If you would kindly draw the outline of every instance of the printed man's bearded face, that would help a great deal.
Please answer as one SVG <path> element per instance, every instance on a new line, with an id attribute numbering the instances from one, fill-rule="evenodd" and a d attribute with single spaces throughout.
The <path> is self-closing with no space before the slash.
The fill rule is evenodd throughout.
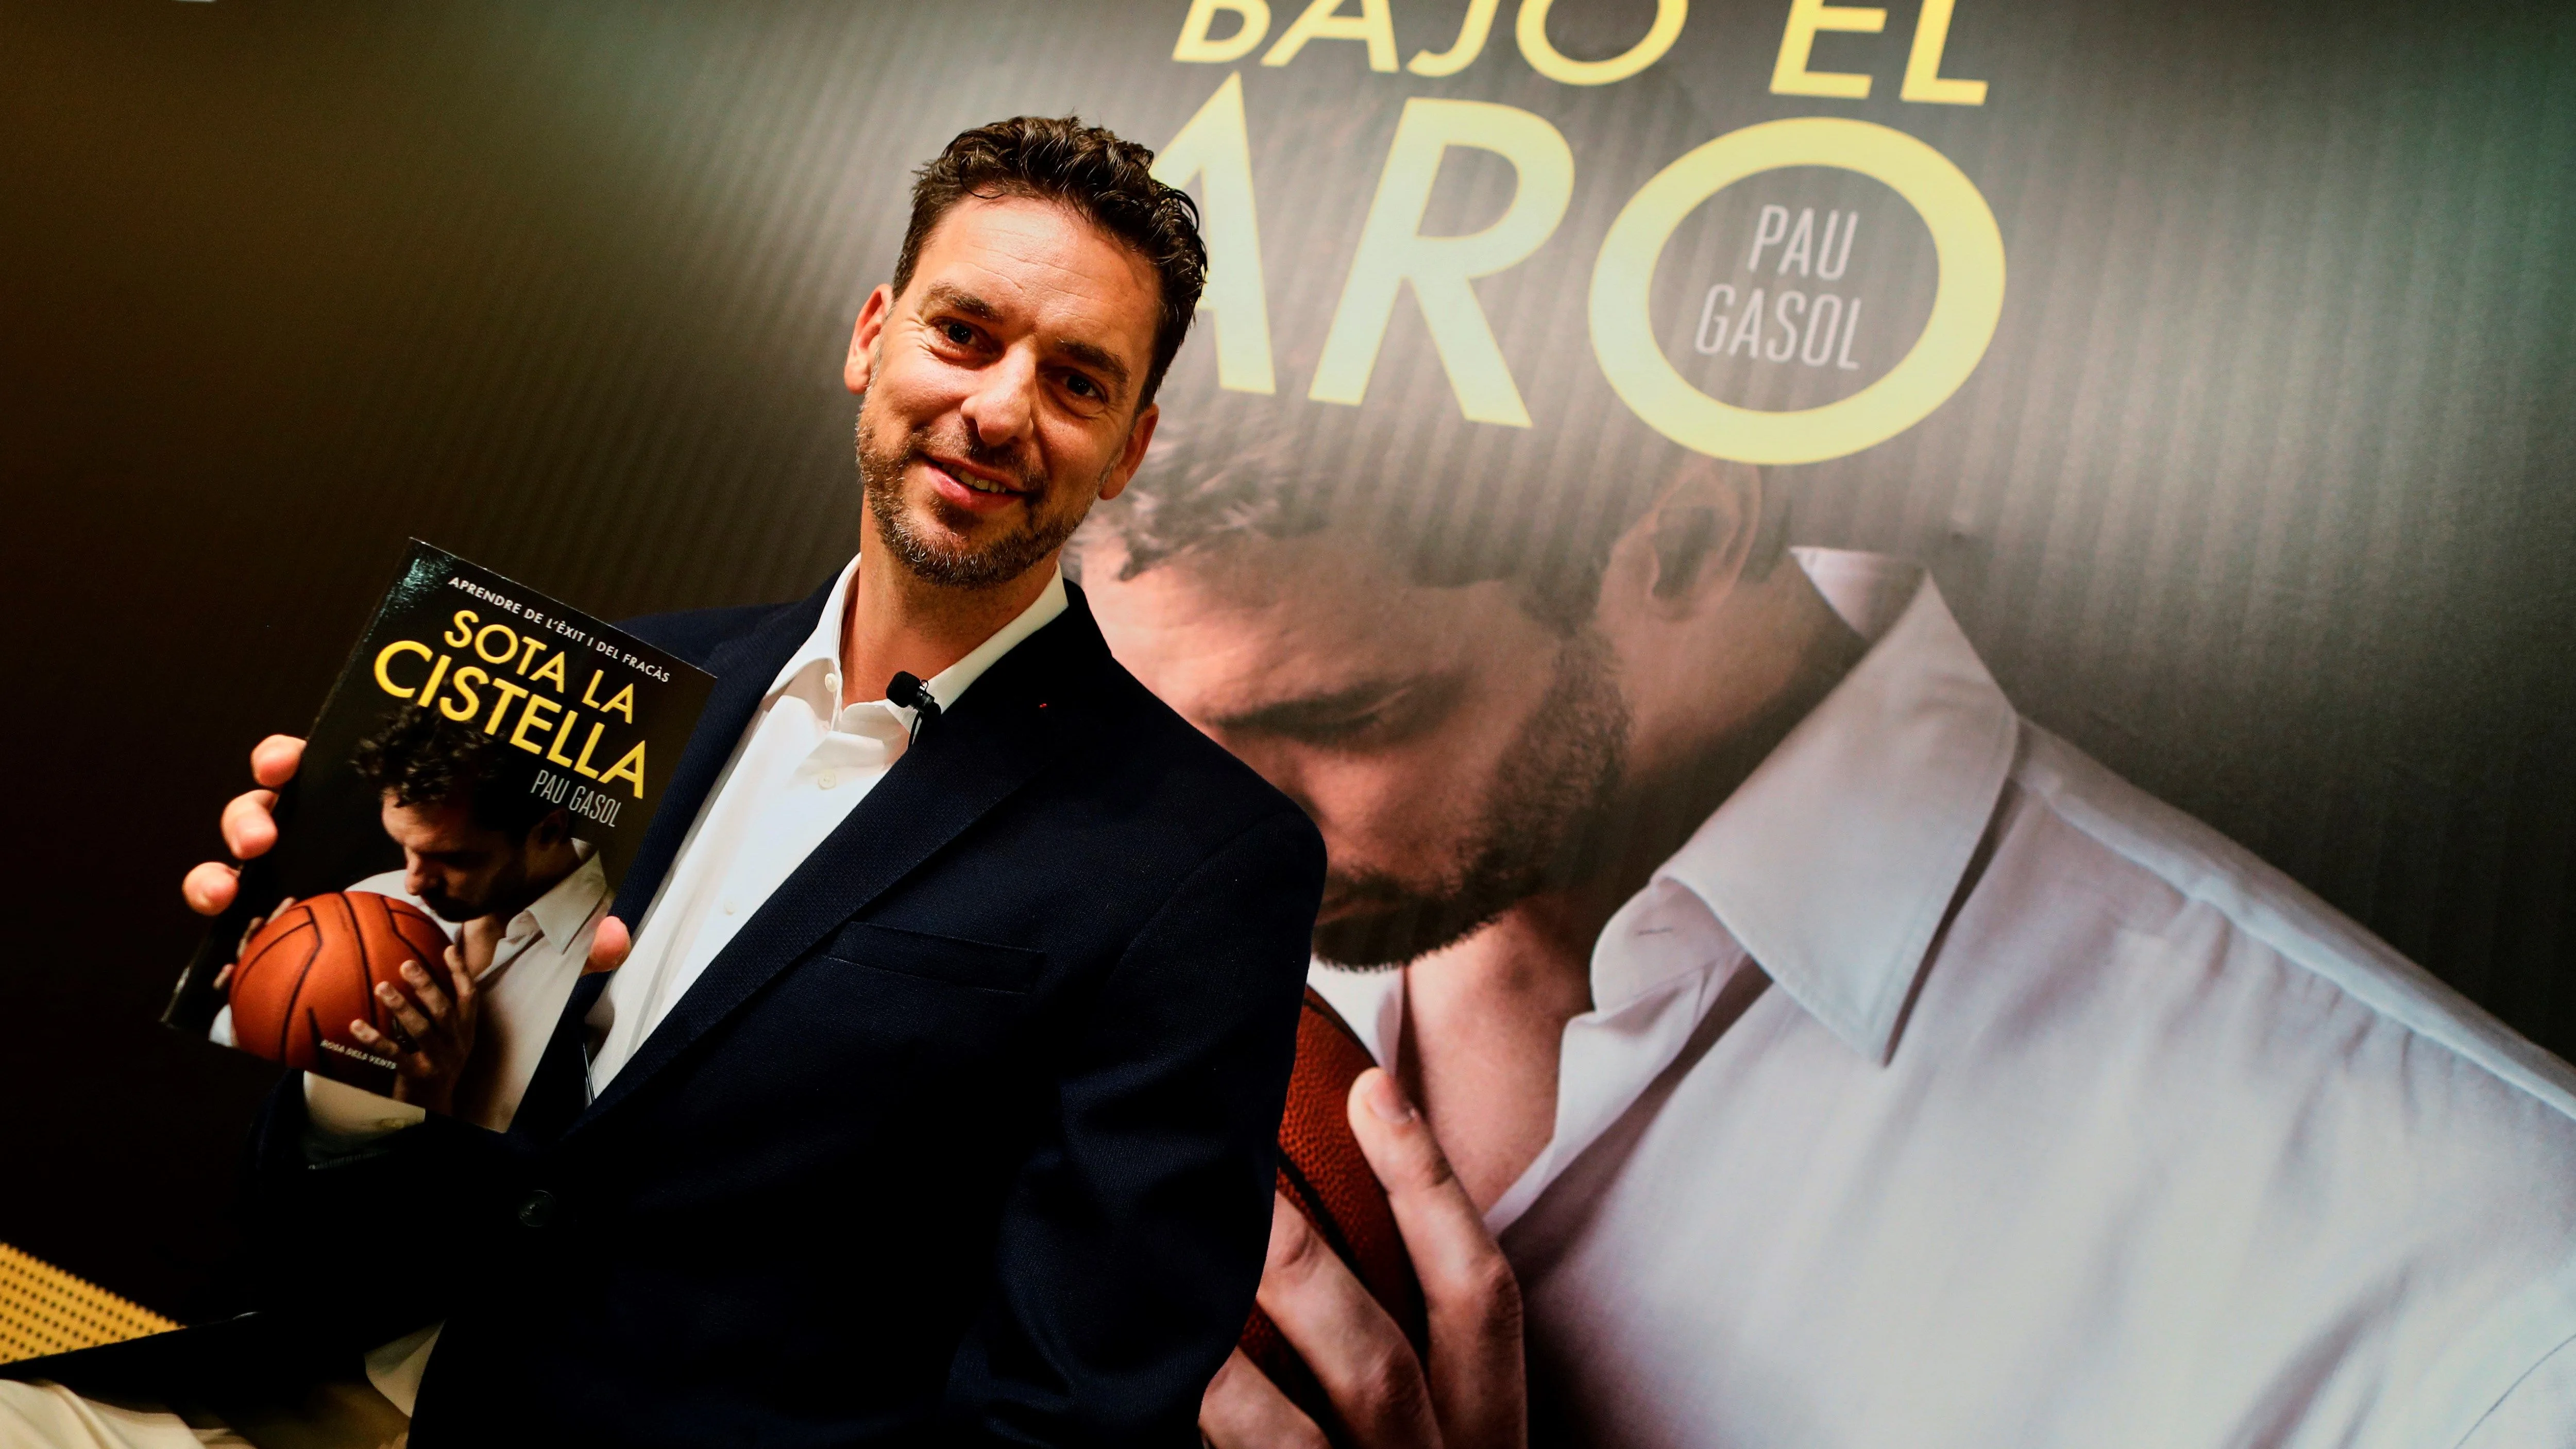
<path id="1" fill-rule="evenodd" d="M 850 384 L 864 393 L 856 440 L 859 468 L 877 538 L 908 571 L 928 582 L 967 590 L 1005 585 L 1057 552 L 1095 502 L 1122 489 L 1153 429 L 1152 409 L 1137 410 L 1159 316 L 1159 281 L 1142 258 L 1073 213 L 1053 203 L 1015 198 L 962 201 L 925 239 L 906 290 L 892 301 L 873 345 L 853 354 Z"/>
<path id="2" fill-rule="evenodd" d="M 388 792 L 382 799 L 381 818 L 385 831 L 405 852 L 405 887 L 441 920 L 463 922 L 496 912 L 505 905 L 513 914 L 531 898 L 530 839 L 477 824 L 465 799 L 405 805 Z"/>
<path id="3" fill-rule="evenodd" d="M 1628 720 L 1607 644 L 1588 628 L 1566 636 L 1529 616 L 1505 582 L 1437 588 L 1412 584 L 1374 546 L 1329 532 L 1298 539 L 1233 538 L 1118 581 L 1119 549 L 1108 545 L 1086 553 L 1085 590 L 1115 653 L 1150 689 L 1301 803 L 1327 840 L 1329 876 L 1314 948 L 1322 959 L 1349 966 L 1394 966 L 1452 943 L 1544 887 L 1570 879 L 1617 791 Z"/>

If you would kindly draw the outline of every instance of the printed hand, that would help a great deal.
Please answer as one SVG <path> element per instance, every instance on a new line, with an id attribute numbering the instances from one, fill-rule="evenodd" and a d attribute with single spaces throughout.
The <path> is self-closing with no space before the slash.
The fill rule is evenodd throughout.
<path id="1" fill-rule="evenodd" d="M 393 1014 L 395 1030 L 382 1033 L 362 1020 L 352 1020 L 349 1030 L 362 1044 L 396 1061 L 397 1074 L 392 1098 L 438 1112 L 452 1112 L 457 1084 L 473 1050 L 480 1003 L 468 963 L 477 921 L 467 924 L 468 944 L 448 946 L 444 961 L 448 983 L 443 990 L 418 961 L 404 963 L 399 972 L 411 989 L 406 993 L 385 982 L 374 988 L 378 1001 Z M 482 946 L 482 958 L 488 964 L 492 947 L 488 939 Z"/>
<path id="2" fill-rule="evenodd" d="M 1355 1081 L 1347 1111 L 1358 1142 L 1384 1187 L 1424 1292 L 1429 1322 L 1428 1364 L 1417 1357 L 1399 1329 L 1291 1203 L 1276 1200 L 1271 1243 L 1256 1300 L 1315 1374 L 1353 1440 L 1366 1449 L 1524 1449 L 1527 1435 L 1520 1296 L 1510 1268 L 1428 1128 L 1386 1071 L 1373 1069 Z M 1324 1449 L 1329 1440 L 1237 1350 L 1210 1382 L 1198 1420 L 1203 1437 L 1218 1449 Z"/>
<path id="3" fill-rule="evenodd" d="M 239 795 L 223 808 L 220 825 L 225 844 L 236 861 L 247 861 L 272 849 L 278 836 L 272 813 L 277 799 L 276 793 L 296 772 L 305 743 L 301 738 L 273 735 L 261 741 L 251 753 L 252 773 L 261 788 Z M 192 868 L 183 880 L 183 895 L 192 911 L 211 917 L 231 906 L 238 891 L 238 865 L 209 861 Z"/>

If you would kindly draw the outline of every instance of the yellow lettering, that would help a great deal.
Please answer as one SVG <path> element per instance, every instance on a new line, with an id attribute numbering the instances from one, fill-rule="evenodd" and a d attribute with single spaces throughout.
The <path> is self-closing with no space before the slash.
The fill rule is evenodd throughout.
<path id="1" fill-rule="evenodd" d="M 469 643 L 473 636 L 473 629 L 478 617 L 474 610 L 462 609 L 455 613 L 452 620 L 453 633 L 441 636 L 443 642 L 452 647 L 461 647 Z"/>
<path id="2" fill-rule="evenodd" d="M 566 655 L 559 651 L 553 655 L 530 676 L 531 684 L 551 680 L 554 691 L 560 693 L 568 691 L 565 665 Z"/>
<path id="3" fill-rule="evenodd" d="M 1228 78 L 1156 158 L 1152 174 L 1167 185 L 1184 188 L 1193 178 L 1201 181 L 1201 232 L 1208 254 L 1208 269 L 1198 309 L 1214 316 L 1220 388 L 1266 395 L 1276 391 L 1240 73 Z"/>
<path id="4" fill-rule="evenodd" d="M 1463 71 L 1478 58 L 1489 37 L 1492 23 L 1499 6 L 1499 0 L 1471 0 L 1458 36 L 1447 51 L 1437 54 L 1426 50 L 1418 53 L 1408 62 L 1406 68 L 1409 72 L 1426 77 L 1442 77 Z"/>
<path id="5" fill-rule="evenodd" d="M 389 673 L 389 666 L 397 655 L 416 654 L 424 658 L 432 657 L 432 651 L 425 645 L 411 640 L 397 640 L 385 646 L 376 657 L 374 663 L 374 676 L 380 687 L 388 694 L 400 699 L 411 700 L 415 693 L 411 687 L 398 686 Z"/>
<path id="6" fill-rule="evenodd" d="M 478 667 L 469 665 L 455 670 L 452 680 L 456 698 L 439 702 L 440 712 L 451 721 L 466 721 L 479 711 L 479 701 L 472 682 L 488 680 L 488 675 Z"/>
<path id="7" fill-rule="evenodd" d="M 473 637 L 473 648 L 486 663 L 503 664 L 510 662 L 518 652 L 518 635 L 506 625 L 498 623 L 481 628 Z M 486 647 L 486 641 L 497 633 L 503 642 L 498 654 Z"/>
<path id="8" fill-rule="evenodd" d="M 599 778 L 598 772 L 590 768 L 589 763 L 592 753 L 599 741 L 604 730 L 604 723 L 594 723 L 577 759 L 572 762 L 572 768 L 578 773 L 593 779 Z"/>
<path id="9" fill-rule="evenodd" d="M 600 777 L 603 789 L 611 782 L 624 777 L 632 783 L 636 797 L 640 800 L 645 793 L 644 768 L 647 742 L 640 740 L 619 761 Z"/>
<path id="10" fill-rule="evenodd" d="M 1314 400 L 1356 405 L 1362 401 L 1400 289 L 1409 282 L 1463 414 L 1472 420 L 1527 428 L 1531 421 L 1469 282 L 1526 260 L 1552 234 L 1569 204 L 1573 182 L 1573 157 L 1562 135 L 1547 121 L 1527 111 L 1490 103 L 1416 97 L 1406 103 L 1308 394 Z M 1455 144 L 1493 151 L 1511 161 L 1519 179 L 1503 216 L 1480 232 L 1459 236 L 1422 237 L 1418 231 L 1445 150 Z"/>
<path id="11" fill-rule="evenodd" d="M 513 700 L 529 695 L 528 690 L 501 678 L 493 677 L 489 681 L 501 697 L 487 722 L 482 727 L 485 733 L 498 736 L 502 719 Z"/>
<path id="12" fill-rule="evenodd" d="M 545 759 L 552 764 L 569 767 L 575 763 L 573 758 L 564 754 L 563 750 L 579 716 L 575 712 L 567 708 L 563 713 L 561 724 L 545 752 Z M 594 737 L 599 726 L 594 726 Z"/>
<path id="13" fill-rule="evenodd" d="M 531 693 L 516 725 L 509 738 L 509 744 L 533 754 L 543 754 L 542 746 L 527 740 L 527 734 L 532 725 L 542 729 L 549 722 L 547 716 L 562 710 L 561 705 L 541 695 Z M 541 710 L 548 714 L 541 715 Z"/>
<path id="14" fill-rule="evenodd" d="M 526 675 L 529 666 L 544 646 L 540 637 L 531 634 L 524 637 L 525 648 L 516 667 L 516 671 L 522 675 Z"/>
<path id="15" fill-rule="evenodd" d="M 1815 35 L 1821 31 L 1879 33 L 1884 27 L 1886 11 L 1882 8 L 1829 5 L 1822 0 L 1793 0 L 1770 87 L 1772 93 L 1855 99 L 1868 97 L 1873 79 L 1866 74 L 1810 71 L 1808 64 Z"/>
<path id="16" fill-rule="evenodd" d="M 581 699 L 582 705 L 594 709 L 605 708 L 593 697 L 596 686 L 604 676 L 604 670 L 595 669 L 591 679 L 586 683 Z"/>
<path id="17" fill-rule="evenodd" d="M 1251 52 L 1266 35 L 1271 18 L 1267 0 L 1193 0 L 1171 58 L 1176 61 L 1206 63 L 1230 63 Z M 1208 33 L 1218 12 L 1231 12 L 1241 20 L 1235 33 L 1223 39 L 1212 39 Z"/>
<path id="18" fill-rule="evenodd" d="M 1262 59 L 1261 64 L 1268 67 L 1287 66 L 1310 40 L 1357 40 L 1365 43 L 1370 70 L 1395 73 L 1398 65 L 1388 0 L 1360 0 L 1361 14 L 1347 17 L 1337 13 L 1346 0 L 1314 0 Z"/>
<path id="19" fill-rule="evenodd" d="M 1946 79 L 1938 75 L 1956 0 L 1923 0 L 1900 92 L 1901 101 L 1976 106 L 1985 103 L 1987 83 L 1981 80 Z"/>
<path id="20" fill-rule="evenodd" d="M 422 687 L 416 699 L 417 707 L 426 708 L 435 696 L 452 662 L 452 656 L 441 654 L 436 659 L 428 679 Z"/>
<path id="21" fill-rule="evenodd" d="M 1544 30 L 1551 0 L 1523 0 L 1516 21 L 1516 40 L 1524 57 L 1534 70 L 1551 79 L 1569 85 L 1601 85 L 1623 80 L 1642 71 L 1664 55 L 1679 37 L 1687 17 L 1687 0 L 1657 0 L 1657 14 L 1646 35 L 1626 53 L 1602 61 L 1586 62 L 1572 60 L 1556 50 Z"/>
<path id="22" fill-rule="evenodd" d="M 603 713 L 618 713 L 631 725 L 634 721 L 633 709 L 634 697 L 634 685 L 630 682 L 625 686 L 604 705 L 596 706 Z"/>

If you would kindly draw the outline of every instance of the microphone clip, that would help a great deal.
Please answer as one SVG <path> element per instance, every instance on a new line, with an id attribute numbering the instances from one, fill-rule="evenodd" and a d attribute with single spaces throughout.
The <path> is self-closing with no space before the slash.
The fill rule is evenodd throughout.
<path id="1" fill-rule="evenodd" d="M 911 735 L 912 740 L 917 743 L 919 735 L 926 724 L 940 716 L 941 706 L 924 682 L 908 671 L 897 671 L 887 685 L 887 699 L 894 704 L 912 709 L 915 714 Z"/>

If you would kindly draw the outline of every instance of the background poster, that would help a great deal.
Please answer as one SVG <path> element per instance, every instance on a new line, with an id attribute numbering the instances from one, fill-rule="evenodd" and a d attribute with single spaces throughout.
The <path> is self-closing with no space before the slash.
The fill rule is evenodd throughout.
<path id="1" fill-rule="evenodd" d="M 1261 279 L 1200 323 L 1165 398 L 1174 418 L 1287 429 L 1385 506 L 1444 509 L 1458 551 L 1564 548 L 1616 519 L 1605 490 L 1650 438 L 1604 373 L 1593 278 L 1624 207 L 1695 147 L 1766 123 L 1820 117 L 1898 180 L 1816 163 L 1758 171 L 1678 216 L 1626 318 L 1689 386 L 1740 408 L 1784 413 L 1858 398 L 1899 366 L 1953 288 L 1966 288 L 1927 378 L 1868 427 L 1772 454 L 1792 540 L 1922 559 L 1987 664 L 2025 714 L 2280 866 L 2548 1049 L 2576 1053 L 2576 548 L 2576 369 L 2568 351 L 2576 164 L 2576 27 L 2553 7 L 1893 0 L 1873 32 L 1798 0 L 1698 0 L 1649 66 L 1596 84 L 1660 35 L 1655 0 L 1560 4 L 1525 46 L 1519 6 L 1387 0 L 1385 33 L 1284 44 L 1304 5 L 1211 7 L 1203 53 L 1266 8 L 1262 38 L 1226 60 L 1181 60 L 1189 4 L 305 4 L 133 0 L 0 11 L 0 250 L 8 632 L 12 948 L 0 970 L 0 1237 L 146 1303 L 184 1315 L 223 1244 L 218 1203 L 268 1069 L 165 1034 L 153 1019 L 199 928 L 176 898 L 258 736 L 306 722 L 407 535 L 427 536 L 601 617 L 801 595 L 849 556 L 860 519 L 840 361 L 858 303 L 892 268 L 909 171 L 960 128 L 1011 113 L 1072 111 L 1161 147 L 1233 89 L 1244 141 L 1202 132 L 1216 174 L 1250 178 Z M 1487 236 L 1466 287 L 1486 348 L 1447 290 L 1448 358 L 1413 287 L 1394 287 L 1376 349 L 1331 346 L 1374 202 L 1414 236 Z M 1783 62 L 1792 11 L 1824 17 L 1802 66 Z M 1409 114 L 1423 119 L 1411 172 L 1388 177 Z M 1745 346 L 1741 322 L 1759 285 L 1771 329 Z M 1802 216 L 1823 251 L 1784 271 Z M 1267 348 L 1248 343 L 1247 294 L 1266 312 Z"/>

